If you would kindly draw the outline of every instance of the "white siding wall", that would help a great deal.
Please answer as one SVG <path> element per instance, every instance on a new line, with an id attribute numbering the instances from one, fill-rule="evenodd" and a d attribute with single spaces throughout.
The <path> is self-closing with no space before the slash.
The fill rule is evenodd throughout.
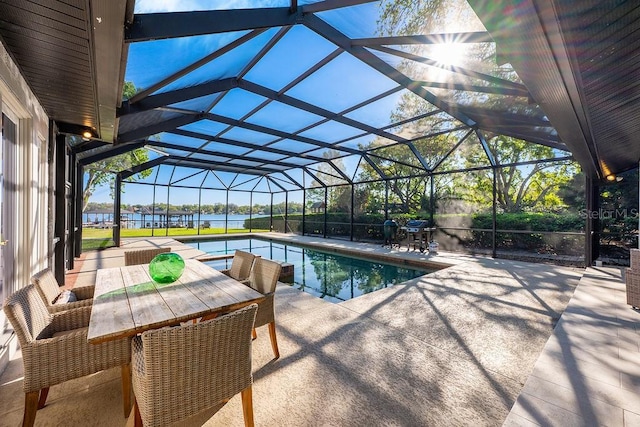
<path id="1" fill-rule="evenodd" d="M 4 185 L 2 210 L 4 230 L 3 238 L 9 241 L 3 250 L 4 272 L 3 288 L 0 294 L 1 302 L 14 291 L 28 284 L 30 275 L 46 266 L 50 243 L 47 233 L 48 187 L 47 141 L 49 120 L 2 44 L 0 44 L 0 109 L 16 124 L 17 134 L 15 144 L 4 144 L 2 150 Z M 4 332 L 0 337 L 4 337 L 0 342 L 0 372 L 4 369 L 8 355 L 7 328 L 4 313 L 0 312 L 0 326 Z"/>

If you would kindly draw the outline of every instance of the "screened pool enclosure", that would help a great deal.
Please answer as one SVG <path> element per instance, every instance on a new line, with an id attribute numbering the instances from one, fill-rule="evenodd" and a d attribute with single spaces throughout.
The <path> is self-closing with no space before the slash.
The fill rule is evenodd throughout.
<path id="1" fill-rule="evenodd" d="M 113 226 L 104 228 L 117 244 L 126 236 L 190 235 L 240 231 L 275 231 L 363 241 L 382 242 L 382 222 L 390 217 L 401 223 L 413 218 L 428 219 L 438 228 L 434 236 L 443 250 L 477 251 L 499 256 L 517 253 L 590 263 L 598 254 L 590 242 L 597 221 L 585 214 L 607 188 L 594 183 L 591 167 L 565 143 L 510 61 L 496 45 L 495 35 L 487 28 L 467 1 L 402 2 L 352 0 L 342 1 L 272 1 L 267 8 L 214 10 L 216 2 L 204 2 L 201 10 L 167 10 L 148 2 L 138 1 L 125 29 L 124 99 L 116 111 L 115 142 L 68 137 L 74 158 L 69 174 L 85 195 L 74 199 L 75 248 L 93 235 L 85 211 L 98 174 L 107 174 L 113 185 Z M 632 246 L 638 237 L 629 234 L 612 238 L 623 247 Z"/>

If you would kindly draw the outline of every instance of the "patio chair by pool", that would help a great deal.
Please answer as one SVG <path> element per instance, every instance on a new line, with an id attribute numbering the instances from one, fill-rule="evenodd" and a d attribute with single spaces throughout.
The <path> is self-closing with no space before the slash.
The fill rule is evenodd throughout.
<path id="1" fill-rule="evenodd" d="M 245 426 L 253 426 L 251 349 L 251 334 L 258 305 L 253 304 L 244 308 L 208 321 L 147 331 L 133 339 L 132 352 L 132 364 L 135 417 L 135 425 L 154 426 L 172 424 L 190 417 L 208 409 L 216 412 L 232 397 L 241 392 Z"/>
<path id="2" fill-rule="evenodd" d="M 52 271 L 48 268 L 39 272 L 31 277 L 31 282 L 35 285 L 37 290 L 47 307 L 48 311 L 52 313 L 65 310 L 88 306 L 92 306 L 95 286 L 88 286 L 76 287 L 71 290 L 61 290 Z"/>
<path id="3" fill-rule="evenodd" d="M 231 268 L 220 271 L 230 277 L 240 281 L 246 280 L 249 278 L 250 274 L 254 261 L 257 258 L 254 254 L 236 249 L 233 259 L 232 263 Z"/>
<path id="4" fill-rule="evenodd" d="M 271 343 L 275 358 L 279 358 L 279 353 L 275 325 L 275 319 L 274 300 L 276 287 L 281 271 L 281 264 L 271 260 L 260 258 L 256 258 L 248 280 L 244 282 L 249 286 L 266 296 L 264 300 L 258 303 L 258 310 L 253 331 L 253 338 L 257 338 L 255 328 L 268 324 Z"/>
<path id="5" fill-rule="evenodd" d="M 124 411 L 125 417 L 130 413 L 130 383 L 131 379 L 130 362 L 130 339 L 113 340 L 100 344 L 90 344 L 87 340 L 88 327 L 91 310 L 90 306 L 54 313 L 49 312 L 38 292 L 32 283 L 8 297 L 4 306 L 4 311 L 16 334 L 21 348 L 24 368 L 23 388 L 25 395 L 23 426 L 34 426 L 37 410 L 45 406 L 49 388 L 53 385 L 115 367 L 121 366 Z"/>
<path id="6" fill-rule="evenodd" d="M 163 253 L 170 252 L 172 248 L 155 248 L 151 249 L 133 250 L 124 252 L 125 266 L 133 265 L 146 264 L 150 263 L 153 258 L 158 254 Z"/>

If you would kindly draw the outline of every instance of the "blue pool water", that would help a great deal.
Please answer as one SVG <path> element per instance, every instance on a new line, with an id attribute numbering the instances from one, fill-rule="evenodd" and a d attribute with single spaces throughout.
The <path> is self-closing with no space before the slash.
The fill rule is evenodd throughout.
<path id="1" fill-rule="evenodd" d="M 369 261 L 305 248 L 280 242 L 251 238 L 253 239 L 243 239 L 191 242 L 184 242 L 211 255 L 232 254 L 237 248 L 266 258 L 294 264 L 294 274 L 292 286 L 331 302 L 340 302 L 433 272 Z M 231 261 L 225 260 L 206 262 L 212 267 L 218 269 L 229 268 Z"/>

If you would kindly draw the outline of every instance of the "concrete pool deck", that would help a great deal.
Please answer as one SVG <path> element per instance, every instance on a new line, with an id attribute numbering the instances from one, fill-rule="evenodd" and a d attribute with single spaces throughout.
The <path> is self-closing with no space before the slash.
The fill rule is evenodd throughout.
<path id="1" fill-rule="evenodd" d="M 489 426 L 572 425 L 640 426 L 640 314 L 625 304 L 624 281 L 618 268 L 579 269 L 446 253 L 432 255 L 392 250 L 371 244 L 269 233 L 259 235 L 306 245 L 321 244 L 325 249 L 343 252 L 355 251 L 362 257 L 390 256 L 397 262 L 427 262 L 452 265 L 446 269 L 338 304 L 329 303 L 282 284 L 278 286 L 276 301 L 277 328 L 281 357 L 273 361 L 267 330 L 260 327 L 253 351 L 255 421 L 258 426 L 355 426 L 388 425 L 417 426 L 484 425 Z M 36 425 L 126 425 L 121 413 L 119 370 L 111 370 L 52 387 L 46 407 L 37 412 Z M 122 253 L 125 249 L 167 245 L 188 259 L 202 256 L 202 252 L 169 238 L 127 239 L 121 247 L 85 254 L 67 276 L 69 285 L 91 283 L 97 268 L 122 265 Z M 23 407 L 22 362 L 18 353 L 0 379 L 0 425 L 20 425 Z M 208 426 L 243 426 L 240 398 L 235 396 L 219 413 L 198 418 Z"/>

